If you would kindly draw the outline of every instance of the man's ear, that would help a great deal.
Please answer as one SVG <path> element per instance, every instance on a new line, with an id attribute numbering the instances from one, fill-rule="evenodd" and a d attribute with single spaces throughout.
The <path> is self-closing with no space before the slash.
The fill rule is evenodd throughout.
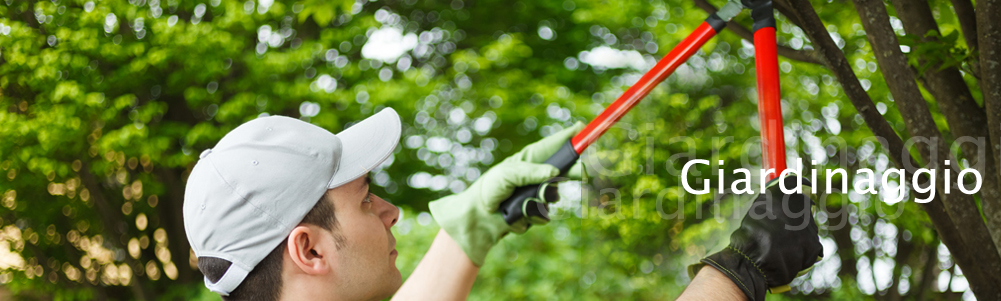
<path id="1" fill-rule="evenodd" d="M 297 267 L 305 274 L 316 275 L 328 273 L 332 271 L 332 265 L 336 255 L 334 251 L 328 248 L 322 242 L 324 238 L 321 228 L 310 225 L 299 225 L 292 230 L 287 240 L 287 248 L 288 254 Z"/>

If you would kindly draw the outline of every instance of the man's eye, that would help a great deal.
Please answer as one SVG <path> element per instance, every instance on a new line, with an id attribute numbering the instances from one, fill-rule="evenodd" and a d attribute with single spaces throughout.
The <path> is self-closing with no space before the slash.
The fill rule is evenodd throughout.
<path id="1" fill-rule="evenodd" d="M 370 193 L 369 192 L 363 200 L 363 203 L 370 203 L 372 202 L 371 198 L 372 194 Z"/>

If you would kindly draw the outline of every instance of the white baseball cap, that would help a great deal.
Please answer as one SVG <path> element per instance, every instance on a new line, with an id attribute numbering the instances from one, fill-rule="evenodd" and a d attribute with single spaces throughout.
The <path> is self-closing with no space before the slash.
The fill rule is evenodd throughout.
<path id="1" fill-rule="evenodd" d="M 379 165 L 393 153 L 402 133 L 399 115 L 392 108 L 387 108 L 335 135 L 324 129 L 297 119 L 280 116 L 261 117 L 245 123 L 225 135 L 214 148 L 205 150 L 188 177 L 183 206 L 183 217 L 187 238 L 196 256 L 221 258 L 232 263 L 224 274 L 216 283 L 205 277 L 205 284 L 211 291 L 227 296 L 238 287 L 253 268 L 288 236 L 328 189 L 333 189 L 365 175 Z"/>

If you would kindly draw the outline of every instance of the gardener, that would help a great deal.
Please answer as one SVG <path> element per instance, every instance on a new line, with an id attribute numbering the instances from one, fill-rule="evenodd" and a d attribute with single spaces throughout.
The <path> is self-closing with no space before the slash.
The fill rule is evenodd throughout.
<path id="1" fill-rule="evenodd" d="M 427 253 L 404 284 L 395 263 L 398 253 L 390 229 L 400 216 L 398 208 L 369 192 L 369 173 L 392 154 L 400 137 L 401 123 L 395 110 L 385 109 L 336 135 L 300 120 L 276 116 L 259 118 L 241 125 L 223 137 L 214 148 L 204 151 L 188 178 L 183 209 L 185 229 L 208 288 L 224 296 L 224 300 L 379 300 L 393 295 L 400 300 L 448 300 L 465 299 L 490 248 L 507 233 L 525 230 L 524 224 L 508 225 L 495 209 L 518 186 L 541 183 L 558 175 L 558 169 L 541 163 L 584 126 L 579 124 L 532 144 L 488 170 L 465 191 L 430 203 L 431 212 L 442 228 Z M 762 297 L 766 288 L 788 283 L 796 273 L 812 264 L 817 252 L 809 247 L 809 239 L 816 240 L 816 225 L 803 232 L 782 230 L 793 219 L 778 212 L 779 219 L 747 219 L 731 240 L 731 248 L 703 260 L 714 268 L 702 268 L 681 298 L 728 300 Z M 569 176 L 580 175 L 577 167 Z"/>

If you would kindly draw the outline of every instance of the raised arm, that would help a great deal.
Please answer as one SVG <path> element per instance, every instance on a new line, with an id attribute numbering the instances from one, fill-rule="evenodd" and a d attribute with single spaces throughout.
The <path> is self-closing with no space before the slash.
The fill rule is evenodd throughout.
<path id="1" fill-rule="evenodd" d="M 717 269 L 707 266 L 703 266 L 689 285 L 678 299 L 678 301 L 715 300 L 730 300 L 739 301 L 748 300 L 743 292 L 733 281 Z"/>
<path id="2" fill-rule="evenodd" d="M 580 123 L 530 145 L 489 169 L 464 191 L 429 203 L 432 216 L 442 228 L 427 253 L 393 299 L 398 300 L 463 300 L 468 296 L 480 266 L 484 264 L 488 251 L 510 232 L 521 233 L 527 230 L 527 221 L 522 220 L 509 225 L 498 211 L 498 206 L 519 187 L 543 183 L 559 175 L 561 170 L 543 162 L 555 153 L 571 137 L 582 129 L 584 125 Z M 579 165 L 569 171 L 568 178 L 580 177 Z"/>

